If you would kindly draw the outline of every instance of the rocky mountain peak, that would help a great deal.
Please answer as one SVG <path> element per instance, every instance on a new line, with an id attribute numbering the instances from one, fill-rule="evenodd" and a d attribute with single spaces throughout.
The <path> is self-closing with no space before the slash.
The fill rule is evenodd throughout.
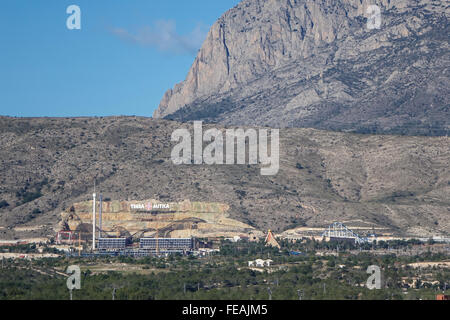
<path id="1" fill-rule="evenodd" d="M 401 0 L 397 1 L 337 0 L 243 0 L 240 4 L 226 12 L 212 27 L 185 80 L 166 92 L 154 117 L 181 120 L 200 119 L 217 121 L 228 124 L 254 124 L 287 127 L 309 126 L 330 129 L 364 127 L 390 129 L 414 124 L 447 130 L 449 124 L 442 122 L 442 115 L 448 115 L 448 56 L 448 9 L 442 0 Z M 378 30 L 367 29 L 368 7 L 374 4 L 380 7 L 382 15 L 382 27 Z M 424 104 L 431 105 L 426 114 L 418 108 Z M 417 88 L 419 83 L 428 83 L 428 88 Z M 361 110 L 368 104 L 371 110 Z M 440 92 L 441 98 L 436 99 L 436 92 Z M 387 93 L 391 89 L 402 91 Z"/>

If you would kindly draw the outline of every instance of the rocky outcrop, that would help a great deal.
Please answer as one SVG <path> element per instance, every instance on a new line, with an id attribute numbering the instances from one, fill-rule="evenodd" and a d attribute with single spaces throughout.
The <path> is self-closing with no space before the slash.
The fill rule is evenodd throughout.
<path id="1" fill-rule="evenodd" d="M 186 121 L 200 119 L 231 124 L 268 125 L 278 127 L 313 127 L 337 130 L 388 132 L 402 130 L 406 133 L 443 134 L 450 128 L 449 102 L 448 9 L 443 0 L 384 0 L 378 1 L 352 0 L 244 0 L 239 5 L 225 13 L 212 27 L 185 80 L 166 93 L 153 117 Z M 367 7 L 375 3 L 382 9 L 382 27 L 378 30 L 368 30 L 367 25 Z"/>
<path id="2" fill-rule="evenodd" d="M 157 236 L 162 237 L 197 237 L 201 238 L 212 237 L 223 237 L 246 236 L 250 233 L 262 233 L 250 226 L 230 218 L 228 212 L 229 206 L 218 203 L 191 202 L 187 200 L 181 202 L 165 204 L 169 208 L 157 209 L 148 209 L 148 205 L 160 203 L 156 200 L 147 200 L 143 201 L 108 201 L 102 202 L 102 230 L 103 236 L 122 237 L 132 237 L 136 238 Z M 83 231 L 92 234 L 92 200 L 74 204 L 68 209 L 61 213 L 60 229 L 70 231 Z M 132 205 L 143 205 L 144 210 L 134 210 Z M 100 210 L 100 202 L 97 202 L 97 214 Z M 99 221 L 99 215 L 96 220 Z M 99 230 L 99 224 L 96 229 Z"/>

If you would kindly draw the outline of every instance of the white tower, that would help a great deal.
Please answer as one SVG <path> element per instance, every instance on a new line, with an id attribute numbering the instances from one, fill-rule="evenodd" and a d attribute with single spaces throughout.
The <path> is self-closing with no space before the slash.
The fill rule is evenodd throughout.
<path id="1" fill-rule="evenodd" d="M 103 198 L 101 193 L 99 196 L 99 217 L 98 226 L 99 228 L 98 232 L 98 236 L 99 242 L 102 237 L 101 233 L 102 229 L 102 206 Z"/>
<path id="2" fill-rule="evenodd" d="M 96 194 L 94 191 L 93 196 L 93 221 L 92 219 L 93 227 L 93 241 L 92 246 L 94 252 L 96 248 L 96 242 L 95 244 L 96 238 L 95 234 L 96 232 Z"/>

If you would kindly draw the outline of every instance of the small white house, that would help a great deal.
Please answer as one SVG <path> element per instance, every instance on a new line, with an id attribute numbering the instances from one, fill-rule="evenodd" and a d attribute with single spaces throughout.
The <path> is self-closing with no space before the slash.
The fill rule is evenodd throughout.
<path id="1" fill-rule="evenodd" d="M 255 267 L 259 268 L 270 267 L 273 262 L 273 260 L 266 260 L 258 259 L 254 261 L 249 261 L 248 264 L 249 267 Z"/>

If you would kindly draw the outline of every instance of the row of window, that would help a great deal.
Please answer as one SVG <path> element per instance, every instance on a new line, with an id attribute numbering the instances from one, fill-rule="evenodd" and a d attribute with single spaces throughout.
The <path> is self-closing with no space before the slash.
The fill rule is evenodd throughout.
<path id="1" fill-rule="evenodd" d="M 153 238 L 141 238 L 140 241 L 140 249 L 157 249 L 157 245 L 159 249 L 193 249 L 194 245 L 192 238 L 157 238 L 159 239 Z"/>
<path id="2" fill-rule="evenodd" d="M 185 250 L 194 248 L 194 240 L 191 238 L 140 238 L 140 249 L 156 249 L 157 247 L 160 249 L 174 249 Z M 102 238 L 98 240 L 98 249 L 126 249 L 126 238 Z"/>
<path id="3" fill-rule="evenodd" d="M 100 238 L 98 241 L 98 248 L 101 249 L 125 249 L 126 247 L 126 238 Z"/>

